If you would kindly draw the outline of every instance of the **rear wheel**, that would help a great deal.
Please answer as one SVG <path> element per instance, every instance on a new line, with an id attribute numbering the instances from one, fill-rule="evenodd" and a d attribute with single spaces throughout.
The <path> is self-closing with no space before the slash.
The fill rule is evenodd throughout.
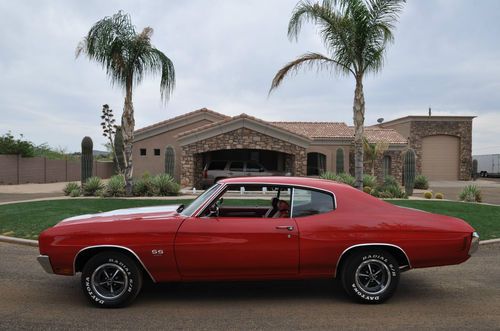
<path id="1" fill-rule="evenodd" d="M 122 253 L 109 251 L 100 253 L 91 258 L 85 265 L 82 271 L 81 280 L 82 290 L 91 303 L 99 307 L 110 308 L 123 307 L 133 301 L 138 294 L 142 286 L 142 273 L 135 261 Z"/>
<path id="2" fill-rule="evenodd" d="M 342 271 L 341 278 L 342 284 L 345 290 L 351 297 L 360 302 L 365 303 L 381 303 L 390 298 L 394 293 L 398 284 L 400 275 L 399 266 L 395 258 L 390 254 L 382 250 L 367 250 L 354 253 L 347 260 Z"/>

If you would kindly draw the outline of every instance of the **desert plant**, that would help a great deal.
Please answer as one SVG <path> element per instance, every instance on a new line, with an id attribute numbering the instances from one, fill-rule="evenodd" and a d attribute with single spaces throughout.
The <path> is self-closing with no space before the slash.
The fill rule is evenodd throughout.
<path id="1" fill-rule="evenodd" d="M 320 174 L 319 178 L 329 180 L 335 181 L 337 176 L 335 173 L 326 171 Z"/>
<path id="2" fill-rule="evenodd" d="M 388 194 L 392 197 L 390 198 L 395 198 L 402 199 L 407 198 L 407 196 L 405 192 L 401 187 L 402 186 L 395 184 L 397 185 L 388 185 L 383 187 L 383 192 Z"/>
<path id="3" fill-rule="evenodd" d="M 388 148 L 389 144 L 386 142 L 382 142 L 370 143 L 366 137 L 363 137 L 363 152 L 364 162 L 369 163 L 371 171 L 371 175 L 374 176 L 375 174 L 375 166 L 376 162 L 384 153 Z"/>
<path id="4" fill-rule="evenodd" d="M 439 192 L 435 194 L 435 199 L 442 199 L 444 198 L 444 194 L 443 193 L 439 193 Z"/>
<path id="5" fill-rule="evenodd" d="M 363 191 L 368 194 L 371 194 L 372 188 L 369 186 L 364 185 L 363 187 Z"/>
<path id="6" fill-rule="evenodd" d="M 390 186 L 398 186 L 399 184 L 395 178 L 395 177 L 389 175 L 384 177 L 383 185 L 382 185 L 383 187 Z"/>
<path id="7" fill-rule="evenodd" d="M 110 17 L 106 17 L 94 24 L 89 31 L 87 35 L 78 46 L 76 52 L 77 57 L 82 53 L 87 55 L 89 59 L 100 63 L 110 78 L 112 83 L 124 88 L 125 95 L 124 106 L 121 121 L 124 149 L 124 172 L 126 183 L 126 195 L 132 195 L 132 145 L 134 138 L 134 125 L 135 127 L 133 100 L 133 88 L 143 80 L 145 75 L 160 73 L 160 91 L 162 100 L 167 100 L 172 92 L 175 84 L 175 75 L 173 63 L 166 55 L 151 44 L 152 28 L 146 26 L 141 33 L 137 33 L 131 21 L 130 16 L 120 11 Z"/>
<path id="8" fill-rule="evenodd" d="M 466 185 L 459 195 L 459 197 L 461 201 L 470 202 L 482 202 L 482 195 L 481 191 L 477 185 Z"/>
<path id="9" fill-rule="evenodd" d="M 154 195 L 162 196 L 173 195 L 177 195 L 180 190 L 180 185 L 176 183 L 174 178 L 168 174 L 163 173 L 157 175 L 152 178 L 152 184 Z"/>
<path id="10" fill-rule="evenodd" d="M 414 188 L 419 189 L 423 189 L 425 190 L 429 188 L 428 180 L 427 177 L 421 174 L 420 174 L 415 177 L 415 179 Z"/>
<path id="11" fill-rule="evenodd" d="M 433 195 L 432 192 L 428 191 L 427 190 L 424 194 L 424 198 L 428 199 L 432 199 Z"/>
<path id="12" fill-rule="evenodd" d="M 356 181 L 354 177 L 349 174 L 345 173 L 339 173 L 341 174 L 337 174 L 335 178 L 335 181 L 349 185 L 355 187 L 355 185 Z"/>
<path id="13" fill-rule="evenodd" d="M 78 183 L 74 182 L 70 182 L 66 184 L 63 190 L 65 196 L 69 196 L 70 195 L 72 191 L 76 190 L 80 190 L 80 187 Z"/>
<path id="14" fill-rule="evenodd" d="M 81 195 L 81 191 L 80 188 L 75 188 L 77 189 L 73 189 L 69 194 L 70 197 L 79 197 Z"/>
<path id="15" fill-rule="evenodd" d="M 136 196 L 152 196 L 154 195 L 153 188 L 152 177 L 148 174 L 150 173 L 144 173 L 141 178 L 134 180 L 133 187 L 133 194 Z"/>
<path id="16" fill-rule="evenodd" d="M 101 193 L 104 188 L 102 181 L 99 177 L 94 176 L 87 179 L 87 180 L 82 186 L 82 191 L 83 195 L 88 196 L 97 196 Z"/>
<path id="17" fill-rule="evenodd" d="M 82 139 L 81 146 L 81 181 L 82 187 L 92 175 L 93 161 L 93 143 L 91 137 L 86 136 Z"/>
<path id="18" fill-rule="evenodd" d="M 415 179 L 416 163 L 416 156 L 414 150 L 410 148 L 405 152 L 404 157 L 404 163 L 403 172 L 404 178 L 405 192 L 407 196 L 411 196 L 413 193 Z"/>
<path id="19" fill-rule="evenodd" d="M 310 67 L 315 66 L 319 69 L 327 69 L 331 72 L 346 76 L 351 75 L 355 78 L 355 86 L 353 108 L 354 130 L 355 167 L 356 187 L 362 190 L 363 182 L 363 143 L 365 111 L 365 101 L 363 89 L 363 81 L 366 74 L 379 72 L 383 68 L 386 45 L 394 39 L 393 32 L 396 22 L 405 2 L 404 0 L 377 0 L 363 1 L 357 0 L 315 1 L 303 0 L 296 5 L 291 16 L 288 27 L 288 38 L 297 38 L 304 22 L 311 22 L 317 26 L 323 43 L 330 54 L 326 56 L 318 53 L 307 53 L 290 62 L 278 71 L 271 84 L 270 92 L 281 84 L 284 78 L 305 66 Z"/>
<path id="20" fill-rule="evenodd" d="M 377 185 L 377 180 L 376 176 L 365 174 L 363 177 L 363 185 L 364 187 L 367 186 L 371 188 L 375 188 Z"/>
<path id="21" fill-rule="evenodd" d="M 110 196 L 114 197 L 123 196 L 125 193 L 125 183 L 124 176 L 122 175 L 115 175 L 110 178 L 107 183 L 105 187 L 104 195 L 106 196 Z"/>

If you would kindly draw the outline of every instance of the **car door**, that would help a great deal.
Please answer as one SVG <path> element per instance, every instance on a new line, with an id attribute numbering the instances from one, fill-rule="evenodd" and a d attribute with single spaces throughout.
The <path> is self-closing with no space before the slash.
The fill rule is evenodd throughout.
<path id="1" fill-rule="evenodd" d="M 289 218 L 221 217 L 190 217 L 184 221 L 178 231 L 175 242 L 175 252 L 179 271 L 184 279 L 194 279 L 198 278 L 209 279 L 233 279 L 256 278 L 268 276 L 290 276 L 298 273 L 299 259 L 299 241 L 297 227 L 294 220 Z"/>

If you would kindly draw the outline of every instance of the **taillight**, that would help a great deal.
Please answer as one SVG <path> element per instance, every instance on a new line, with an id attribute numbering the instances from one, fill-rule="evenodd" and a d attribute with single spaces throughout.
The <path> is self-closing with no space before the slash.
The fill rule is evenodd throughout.
<path id="1" fill-rule="evenodd" d="M 209 171 L 205 170 L 203 172 L 203 178 L 205 178 L 205 180 L 208 176 L 208 172 Z"/>

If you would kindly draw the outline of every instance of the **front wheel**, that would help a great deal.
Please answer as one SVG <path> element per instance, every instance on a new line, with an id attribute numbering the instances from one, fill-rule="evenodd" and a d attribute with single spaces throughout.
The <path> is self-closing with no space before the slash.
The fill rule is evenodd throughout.
<path id="1" fill-rule="evenodd" d="M 394 293 L 398 284 L 400 275 L 398 263 L 392 255 L 382 250 L 367 250 L 354 253 L 349 257 L 342 271 L 341 278 L 342 284 L 346 292 L 353 298 L 362 303 L 381 303 L 390 298 Z"/>
<path id="2" fill-rule="evenodd" d="M 84 293 L 91 303 L 99 307 L 110 308 L 122 307 L 130 303 L 138 294 L 142 286 L 142 273 L 136 262 L 124 254 L 116 252 L 102 252 L 91 258 L 84 266 L 81 277 L 81 284 Z"/>

